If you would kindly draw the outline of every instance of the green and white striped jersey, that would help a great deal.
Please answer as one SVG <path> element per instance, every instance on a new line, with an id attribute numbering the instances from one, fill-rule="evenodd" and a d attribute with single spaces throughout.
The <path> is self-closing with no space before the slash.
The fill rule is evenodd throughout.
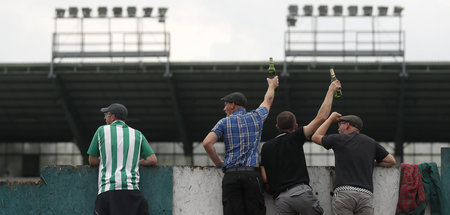
<path id="1" fill-rule="evenodd" d="M 128 126 L 123 121 L 117 120 L 109 125 L 100 126 L 94 135 L 87 153 L 92 156 L 100 157 L 98 187 L 99 187 L 98 194 L 111 190 L 139 190 L 139 163 L 140 158 L 145 158 L 154 153 L 144 136 L 141 132 Z"/>

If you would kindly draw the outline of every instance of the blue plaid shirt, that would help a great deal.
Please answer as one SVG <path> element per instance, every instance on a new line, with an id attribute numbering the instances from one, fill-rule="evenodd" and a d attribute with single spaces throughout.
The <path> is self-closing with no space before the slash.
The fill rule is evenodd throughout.
<path id="1" fill-rule="evenodd" d="M 232 114 L 220 120 L 211 131 L 216 133 L 220 137 L 224 136 L 225 152 L 225 157 L 224 164 L 222 168 L 224 170 L 237 166 L 255 166 L 259 161 L 259 152 L 258 148 L 260 141 L 263 124 L 268 115 L 268 109 L 265 107 L 260 107 L 255 110 L 248 112 L 244 109 L 238 109 Z"/>

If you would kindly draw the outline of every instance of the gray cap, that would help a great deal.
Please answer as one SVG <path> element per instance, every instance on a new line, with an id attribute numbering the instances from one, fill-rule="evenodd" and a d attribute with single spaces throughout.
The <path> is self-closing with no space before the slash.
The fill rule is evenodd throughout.
<path id="1" fill-rule="evenodd" d="M 127 118 L 128 112 L 127 108 L 123 105 L 118 103 L 114 103 L 109 106 L 101 109 L 100 111 L 104 113 L 110 112 L 112 114 L 116 115 L 117 118 L 125 120 Z"/>
<path id="2" fill-rule="evenodd" d="M 363 122 L 361 118 L 355 115 L 348 115 L 340 117 L 338 121 L 340 122 L 343 121 L 348 122 L 354 127 L 360 130 L 361 131 L 363 127 Z"/>
<path id="3" fill-rule="evenodd" d="M 240 92 L 234 92 L 227 95 L 222 98 L 221 97 L 221 101 L 227 102 L 234 103 L 237 105 L 245 107 L 247 106 L 247 100 L 245 96 L 245 95 Z"/>

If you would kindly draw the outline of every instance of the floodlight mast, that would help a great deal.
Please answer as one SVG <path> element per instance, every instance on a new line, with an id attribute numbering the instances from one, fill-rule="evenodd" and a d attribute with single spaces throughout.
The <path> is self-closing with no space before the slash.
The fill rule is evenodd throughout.
<path id="1" fill-rule="evenodd" d="M 388 8 L 384 6 L 378 7 L 378 16 L 373 11 L 374 6 L 366 6 L 362 7 L 362 14 L 358 15 L 358 7 L 351 5 L 347 7 L 348 11 L 344 16 L 342 5 L 334 5 L 333 10 L 333 14 L 328 14 L 328 5 L 319 5 L 317 9 L 318 14 L 314 14 L 313 5 L 303 5 L 303 14 L 298 15 L 294 12 L 298 5 L 289 5 L 287 19 L 287 30 L 285 34 L 285 60 L 283 72 L 284 75 L 289 75 L 287 69 L 287 62 L 288 58 L 292 58 L 292 62 L 296 57 L 312 57 L 314 62 L 319 58 L 334 57 L 341 58 L 344 62 L 347 57 L 354 57 L 356 63 L 360 57 L 371 57 L 377 60 L 382 57 L 387 59 L 401 57 L 403 61 L 403 69 L 405 66 L 405 36 L 402 27 L 402 14 L 403 8 L 398 6 L 393 9 L 390 16 L 388 13 Z M 347 19 L 365 19 L 370 22 L 365 25 L 370 27 L 370 31 L 359 29 L 354 30 L 347 27 Z M 325 21 L 330 19 L 341 20 L 342 25 L 340 30 L 319 29 L 318 20 Z M 387 30 L 375 25 L 377 19 L 398 19 L 398 30 Z M 294 30 L 296 22 L 300 18 L 312 18 L 312 24 L 309 31 L 303 30 Z M 328 37 L 328 42 L 322 40 Z M 341 37 L 341 41 L 334 40 Z M 356 39 L 351 39 L 352 34 Z M 395 35 L 399 36 L 395 40 Z M 299 23 L 304 24 L 305 22 Z"/>
<path id="2" fill-rule="evenodd" d="M 54 21 L 54 32 L 52 38 L 52 56 L 49 74 L 48 77 L 54 77 L 55 60 L 58 59 L 62 60 L 66 58 L 79 59 L 108 59 L 112 62 L 114 58 L 131 59 L 135 59 L 141 62 L 143 58 L 157 58 L 162 57 L 166 58 L 166 69 L 165 76 L 172 76 L 169 69 L 170 45 L 170 35 L 166 28 L 166 18 L 167 8 L 159 8 L 159 14 L 151 17 L 152 7 L 144 7 L 142 17 L 137 16 L 137 9 L 133 5 L 126 8 L 127 15 L 122 14 L 123 10 L 122 7 L 114 7 L 109 18 L 107 7 L 98 7 L 98 17 L 91 16 L 92 9 L 86 7 L 81 9 L 83 15 L 78 18 L 78 7 L 71 7 L 68 9 L 69 13 L 65 18 L 65 9 L 59 8 L 55 10 L 56 14 Z M 136 23 L 135 30 L 130 31 L 128 30 L 117 31 L 112 29 L 112 21 L 119 19 Z M 93 20 L 107 22 L 107 30 L 89 30 L 85 28 L 86 21 L 92 23 Z M 58 27 L 58 22 L 63 22 L 67 20 L 71 20 L 79 23 L 70 31 L 61 31 Z M 146 31 L 144 28 L 144 20 L 146 23 L 148 19 L 153 27 L 157 24 L 162 26 L 163 31 Z M 123 38 L 122 42 L 113 40 L 114 35 L 118 38 Z M 95 36 L 105 38 L 100 41 L 93 39 Z M 72 38 L 71 42 L 64 41 L 64 39 Z M 78 41 L 73 41 L 73 38 L 79 38 Z"/>

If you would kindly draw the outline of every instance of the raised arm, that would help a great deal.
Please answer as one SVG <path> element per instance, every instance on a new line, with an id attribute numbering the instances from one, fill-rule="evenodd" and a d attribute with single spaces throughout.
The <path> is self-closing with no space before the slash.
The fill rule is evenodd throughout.
<path id="1" fill-rule="evenodd" d="M 221 168 L 222 167 L 224 163 L 219 157 L 216 152 L 215 147 L 214 149 L 214 144 L 218 141 L 219 137 L 216 133 L 212 132 L 210 132 L 204 139 L 202 144 L 206 151 L 208 155 L 214 163 L 217 168 Z"/>
<path id="2" fill-rule="evenodd" d="M 336 91 L 337 90 L 341 88 L 341 84 L 340 84 L 339 80 L 337 80 L 330 83 L 329 87 L 324 100 L 318 111 L 316 116 L 308 125 L 304 126 L 304 132 L 305 136 L 309 138 L 319 127 L 322 123 L 326 120 L 330 113 L 334 95 Z"/>
<path id="3" fill-rule="evenodd" d="M 275 88 L 277 88 L 279 84 L 278 76 L 273 77 L 275 78 L 269 79 L 271 78 L 265 78 L 267 79 L 268 87 L 266 93 L 264 97 L 264 101 L 260 104 L 260 107 L 266 107 L 269 111 L 273 102 L 275 93 Z"/>
<path id="4" fill-rule="evenodd" d="M 326 133 L 328 129 L 331 125 L 333 123 L 338 122 L 339 117 L 343 116 L 342 115 L 336 112 L 333 112 L 330 116 L 317 130 L 312 137 L 312 141 L 315 143 L 319 145 L 322 145 L 322 138 Z"/>

